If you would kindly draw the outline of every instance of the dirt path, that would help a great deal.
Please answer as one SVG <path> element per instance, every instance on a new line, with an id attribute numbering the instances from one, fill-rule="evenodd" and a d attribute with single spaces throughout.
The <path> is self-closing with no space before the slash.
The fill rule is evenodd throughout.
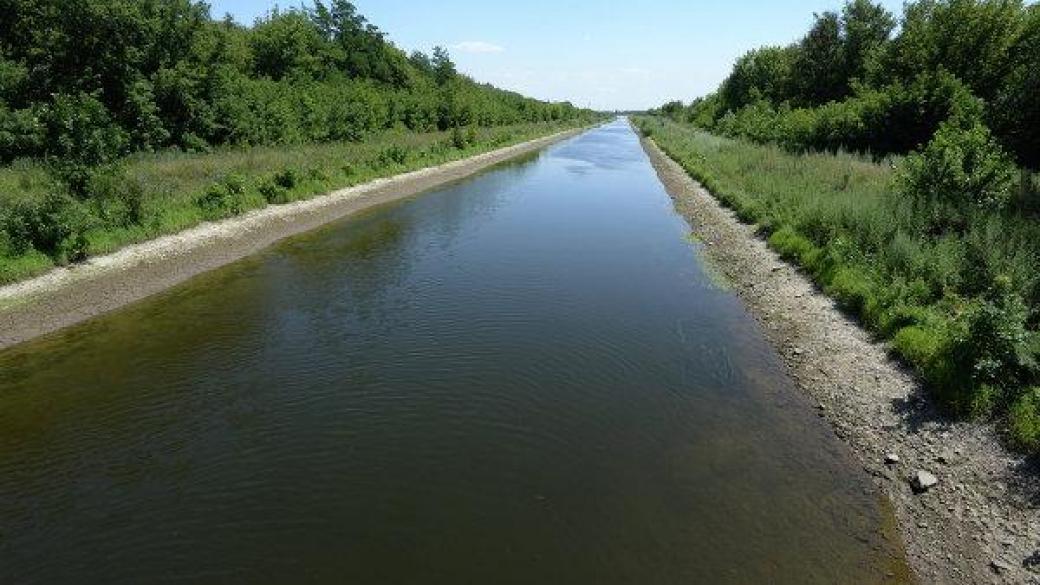
<path id="1" fill-rule="evenodd" d="M 82 264 L 56 269 L 40 277 L 0 288 L 0 349 L 61 329 L 114 310 L 169 288 L 203 272 L 209 271 L 255 253 L 282 239 L 307 231 L 367 208 L 406 197 L 475 173 L 495 164 L 535 151 L 585 131 L 576 129 L 492 151 L 474 157 L 371 182 L 292 204 L 266 207 L 225 221 L 203 224 L 185 231 L 128 247 L 110 255 L 94 258 Z"/>
<path id="2" fill-rule="evenodd" d="M 1040 583 L 1040 472 L 1002 448 L 993 430 L 984 425 L 949 422 L 936 413 L 912 375 L 890 358 L 884 345 L 876 342 L 795 268 L 784 263 L 749 226 L 741 223 L 650 141 L 643 144 L 679 212 L 690 222 L 708 260 L 726 277 L 782 355 L 798 386 L 819 403 L 820 412 L 891 500 L 912 567 L 921 583 Z M 936 475 L 939 484 L 922 494 L 915 494 L 908 478 L 920 469 Z M 895 455 L 900 461 L 886 463 L 888 454 Z"/>

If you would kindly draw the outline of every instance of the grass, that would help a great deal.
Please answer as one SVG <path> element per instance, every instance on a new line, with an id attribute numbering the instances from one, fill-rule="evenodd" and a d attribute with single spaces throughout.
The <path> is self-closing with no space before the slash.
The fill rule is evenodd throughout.
<path id="1" fill-rule="evenodd" d="M 995 419 L 1005 429 L 1013 445 L 1040 454 L 1040 400 L 1038 363 L 1040 354 L 1040 225 L 1019 206 L 1010 212 L 976 215 L 958 232 L 938 233 L 928 230 L 938 210 L 900 198 L 894 184 L 897 158 L 878 164 L 854 154 L 793 154 L 776 147 L 721 138 L 662 118 L 640 117 L 636 123 L 672 158 L 744 221 L 758 225 L 774 251 L 802 268 L 848 312 L 855 315 L 919 373 L 942 405 L 957 416 Z M 1036 193 L 1034 188 L 1023 188 L 1022 193 Z"/>
<path id="2" fill-rule="evenodd" d="M 43 163 L 22 160 L 0 169 L 0 285 L 26 279 L 73 260 L 109 253 L 125 246 L 187 229 L 203 222 L 226 218 L 268 205 L 288 203 L 376 179 L 456 160 L 567 129 L 580 122 L 558 122 L 428 133 L 388 131 L 359 142 L 349 142 L 224 149 L 204 154 L 165 152 L 132 156 L 116 167 L 92 171 L 87 197 L 72 198 Z"/>

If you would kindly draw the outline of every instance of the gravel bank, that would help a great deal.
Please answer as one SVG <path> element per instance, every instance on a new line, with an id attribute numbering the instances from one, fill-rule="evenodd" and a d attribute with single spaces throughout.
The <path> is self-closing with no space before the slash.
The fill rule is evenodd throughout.
<path id="1" fill-rule="evenodd" d="M 1037 466 L 1007 452 L 990 426 L 948 421 L 938 414 L 912 374 L 890 357 L 884 344 L 878 343 L 795 268 L 783 262 L 756 233 L 755 227 L 743 224 L 648 140 L 643 145 L 680 213 L 689 221 L 708 259 L 746 303 L 784 359 L 796 384 L 819 404 L 819 410 L 892 502 L 911 566 L 921 583 L 1040 583 L 1040 471 Z M 930 473 L 939 482 L 922 493 L 913 486 L 912 477 L 930 484 Z"/>
<path id="2" fill-rule="evenodd" d="M 474 157 L 371 182 L 292 204 L 266 207 L 225 221 L 203 224 L 188 230 L 125 248 L 113 254 L 91 259 L 84 263 L 54 270 L 40 277 L 0 288 L 0 349 L 61 329 L 111 311 L 159 292 L 195 276 L 255 253 L 280 240 L 373 206 L 413 195 L 425 190 L 468 176 L 495 164 L 541 149 L 553 143 L 581 133 L 581 128 L 491 151 Z"/>

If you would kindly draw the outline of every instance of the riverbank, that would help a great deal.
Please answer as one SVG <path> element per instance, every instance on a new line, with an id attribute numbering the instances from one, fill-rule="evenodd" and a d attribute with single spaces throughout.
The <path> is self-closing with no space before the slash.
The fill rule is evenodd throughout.
<path id="1" fill-rule="evenodd" d="M 114 310 L 176 285 L 194 276 L 214 269 L 255 253 L 278 241 L 374 206 L 406 197 L 473 174 L 498 163 L 539 150 L 553 143 L 580 134 L 585 129 L 573 129 L 484 153 L 473 157 L 370 182 L 294 203 L 264 207 L 227 220 L 203 224 L 181 232 L 124 248 L 110 255 L 95 257 L 83 263 L 53 270 L 41 276 L 0 288 L 0 350 Z"/>
<path id="2" fill-rule="evenodd" d="M 650 141 L 644 140 L 644 147 L 679 211 L 690 223 L 704 253 L 746 303 L 784 359 L 799 387 L 818 402 L 821 413 L 891 500 L 912 568 L 922 583 L 1040 583 L 1040 491 L 1036 483 L 1037 472 L 1024 458 L 1007 453 L 990 426 L 951 422 L 940 415 L 912 374 L 890 357 L 888 347 L 877 342 L 795 268 L 783 262 L 757 234 L 754 226 L 743 224 Z M 915 493 L 908 478 L 919 470 L 935 474 L 939 483 L 923 494 Z M 898 462 L 885 462 L 888 455 L 896 455 Z"/>

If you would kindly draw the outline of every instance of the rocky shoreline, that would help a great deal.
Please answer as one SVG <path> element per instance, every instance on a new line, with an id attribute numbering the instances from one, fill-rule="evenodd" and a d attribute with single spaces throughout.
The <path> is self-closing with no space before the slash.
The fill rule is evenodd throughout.
<path id="1" fill-rule="evenodd" d="M 751 226 L 742 223 L 649 140 L 643 139 L 644 147 L 680 214 L 689 221 L 707 259 L 726 278 L 782 356 L 798 387 L 818 403 L 819 411 L 891 501 L 912 570 L 921 583 L 989 583 L 1040 584 L 1040 471 L 1035 464 L 1004 450 L 994 429 L 986 425 L 951 421 L 940 416 L 913 374 L 890 356 L 885 345 L 876 341 L 796 268 L 782 261 Z"/>

